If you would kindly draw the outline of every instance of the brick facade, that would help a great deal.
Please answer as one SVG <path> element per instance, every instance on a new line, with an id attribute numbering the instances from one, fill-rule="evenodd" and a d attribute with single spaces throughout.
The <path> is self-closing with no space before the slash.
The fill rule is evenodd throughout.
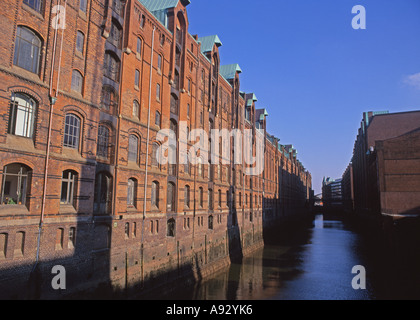
<path id="1" fill-rule="evenodd" d="M 218 36 L 201 38 L 189 34 L 186 6 L 190 1 L 178 1 L 167 9 L 163 25 L 161 16 L 148 10 L 149 1 L 87 1 L 87 8 L 81 8 L 79 1 L 66 1 L 66 29 L 56 31 L 50 26 L 56 16 L 50 1 L 41 1 L 41 7 L 32 7 L 21 0 L 5 0 L 0 3 L 0 23 L 5 35 L 0 41 L 0 150 L 0 165 L 2 200 L 0 208 L 0 289 L 4 297 L 57 297 L 65 293 L 51 290 L 51 267 L 60 264 L 66 267 L 68 293 L 111 285 L 114 290 L 140 286 L 147 289 L 188 274 L 203 276 L 230 263 L 231 256 L 249 251 L 262 244 L 263 228 L 275 220 L 303 209 L 311 194 L 311 176 L 297 159 L 295 150 L 282 145 L 266 132 L 266 114 L 256 110 L 253 95 L 240 92 L 239 69 L 228 75 L 221 66 Z M 199 129 L 253 130 L 252 155 L 256 157 L 255 135 L 260 135 L 264 142 L 265 170 L 258 176 L 246 176 L 245 165 L 204 163 L 202 168 L 198 165 L 155 165 L 153 148 L 162 144 L 157 135 L 160 129 L 177 128 L 177 150 L 186 145 L 189 150 L 194 144 L 183 137 L 180 124 L 186 124 L 188 130 Z M 234 159 L 234 149 L 222 145 L 223 157 Z M 25 48 L 27 36 L 32 38 L 30 60 Z"/>

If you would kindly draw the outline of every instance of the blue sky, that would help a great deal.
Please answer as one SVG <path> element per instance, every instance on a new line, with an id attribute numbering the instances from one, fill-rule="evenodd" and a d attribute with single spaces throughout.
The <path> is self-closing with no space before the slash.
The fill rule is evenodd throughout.
<path id="1" fill-rule="evenodd" d="M 224 45 L 220 49 L 222 64 L 238 63 L 242 69 L 241 84 L 242 91 L 255 93 L 258 99 L 257 108 L 267 108 L 269 113 L 268 131 L 280 138 L 283 144 L 293 144 L 298 151 L 298 157 L 312 174 L 315 193 L 321 193 L 322 178 L 327 175 L 337 179 L 341 176 L 351 159 L 354 143 L 363 112 L 385 110 L 396 112 L 420 110 L 420 0 L 258 0 L 191 0 L 188 11 L 191 34 L 202 36 L 217 34 Z M 366 30 L 354 30 L 350 24 L 355 15 L 351 12 L 354 5 L 363 5 L 366 9 Z"/>

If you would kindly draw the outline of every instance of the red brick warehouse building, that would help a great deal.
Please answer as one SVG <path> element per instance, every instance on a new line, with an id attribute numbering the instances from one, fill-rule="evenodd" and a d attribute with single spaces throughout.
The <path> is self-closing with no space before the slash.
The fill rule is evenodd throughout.
<path id="1" fill-rule="evenodd" d="M 112 0 L 5 0 L 0 3 L 0 23 L 5 36 L 0 40 L 0 170 L 1 178 L 0 233 L 0 295 L 7 297 L 56 297 L 63 294 L 51 289 L 51 267 L 58 264 L 63 265 L 67 273 L 67 293 L 93 289 L 101 285 L 111 286 L 114 290 L 141 287 L 149 288 L 185 275 L 203 276 L 228 264 L 234 253 L 245 254 L 263 244 L 263 228 L 274 220 L 300 212 L 311 195 L 311 175 L 299 162 L 294 147 L 280 145 L 278 139 L 268 134 L 266 128 L 268 113 L 265 109 L 256 109 L 256 95 L 240 91 L 240 65 L 222 65 L 219 50 L 222 44 L 218 36 L 199 37 L 189 34 L 187 9 L 189 0 Z M 202 161 L 197 164 L 160 165 L 156 156 L 161 143 L 157 138 L 158 130 L 171 128 L 176 134 L 177 150 L 186 145 L 188 150 L 194 143 L 185 139 L 185 131 L 200 129 L 253 130 L 252 153 L 257 157 L 256 136 L 264 141 L 264 171 L 259 175 L 247 176 L 245 164 L 235 164 L 235 148 L 230 148 L 226 141 L 219 141 L 220 162 Z M 51 27 L 56 22 L 59 26 L 65 8 L 65 29 Z"/>

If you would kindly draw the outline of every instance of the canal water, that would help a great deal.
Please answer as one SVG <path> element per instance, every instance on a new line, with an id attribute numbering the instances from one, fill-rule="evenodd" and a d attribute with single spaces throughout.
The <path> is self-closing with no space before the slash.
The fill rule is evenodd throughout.
<path id="1" fill-rule="evenodd" d="M 325 220 L 319 214 L 311 226 L 297 227 L 286 230 L 267 240 L 263 248 L 244 258 L 211 278 L 189 287 L 182 285 L 165 295 L 152 297 L 156 299 L 193 300 L 356 300 L 420 298 L 412 295 L 403 283 L 393 278 L 392 268 L 387 262 L 386 252 L 380 250 L 377 243 L 369 237 L 359 232 L 352 226 L 341 221 Z M 353 266 L 363 266 L 366 271 L 366 289 L 355 290 L 352 285 L 352 279 L 358 275 L 352 273 Z"/>

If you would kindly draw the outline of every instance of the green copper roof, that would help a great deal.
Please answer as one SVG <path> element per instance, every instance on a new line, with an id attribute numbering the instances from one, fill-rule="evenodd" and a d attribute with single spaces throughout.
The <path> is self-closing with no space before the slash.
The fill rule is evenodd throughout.
<path id="1" fill-rule="evenodd" d="M 264 110 L 260 115 L 260 120 L 264 120 L 265 117 L 269 115 L 266 109 L 262 109 Z"/>
<path id="2" fill-rule="evenodd" d="M 222 46 L 222 43 L 217 35 L 211 35 L 213 36 L 202 37 L 198 38 L 198 42 L 202 43 L 201 44 L 201 51 L 202 53 L 209 52 L 213 50 L 213 46 L 215 45 L 218 47 Z"/>
<path id="3" fill-rule="evenodd" d="M 176 7 L 180 1 L 186 6 L 190 4 L 190 0 L 137 0 L 141 3 L 151 12 L 163 10 Z"/>
<path id="4" fill-rule="evenodd" d="M 247 101 L 247 105 L 245 106 L 249 107 L 252 106 L 253 102 L 258 101 L 258 100 L 255 94 L 251 93 L 253 94 L 247 94 L 248 99 Z"/>
<path id="5" fill-rule="evenodd" d="M 235 77 L 237 72 L 239 73 L 243 72 L 242 71 L 238 64 L 232 64 L 230 65 L 220 66 L 220 73 L 224 78 L 228 80 L 236 78 Z"/>

